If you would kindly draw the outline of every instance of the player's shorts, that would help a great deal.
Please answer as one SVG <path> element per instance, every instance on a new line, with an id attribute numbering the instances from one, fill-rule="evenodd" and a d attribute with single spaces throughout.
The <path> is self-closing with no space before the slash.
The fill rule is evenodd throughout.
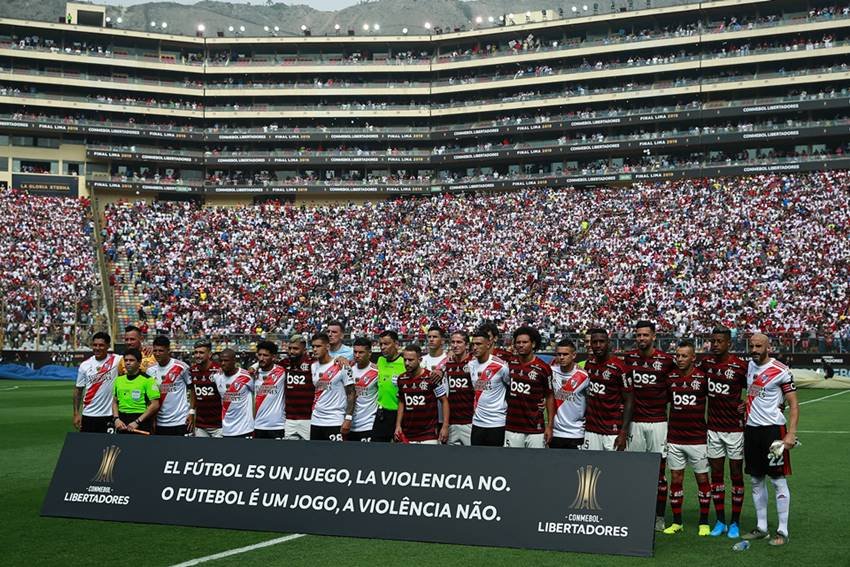
<path id="1" fill-rule="evenodd" d="M 584 442 L 584 438 L 573 438 L 553 437 L 550 441 L 549 448 L 558 449 L 580 449 Z"/>
<path id="2" fill-rule="evenodd" d="M 285 423 L 285 439 L 292 440 L 310 440 L 310 428 L 311 430 L 310 420 L 293 420 L 287 419 Z"/>
<path id="3" fill-rule="evenodd" d="M 409 441 L 408 444 L 432 445 L 439 445 L 439 441 L 436 439 L 429 439 L 431 440 L 417 441 Z"/>
<path id="4" fill-rule="evenodd" d="M 617 435 L 600 434 L 591 432 L 585 432 L 584 444 L 580 447 L 584 450 L 609 451 L 614 451 L 616 447 L 614 447 Z"/>
<path id="5" fill-rule="evenodd" d="M 660 453 L 663 459 L 667 457 L 667 438 L 668 426 L 667 422 L 632 422 L 626 450 L 636 452 Z"/>
<path id="6" fill-rule="evenodd" d="M 138 420 L 144 413 L 119 413 L 119 419 L 127 426 L 134 421 Z M 153 425 L 151 420 L 148 420 L 138 424 L 137 429 L 149 433 L 153 433 Z M 119 431 L 115 430 L 119 433 L 132 433 L 129 431 Z"/>
<path id="7" fill-rule="evenodd" d="M 447 444 L 452 445 L 471 446 L 471 438 L 472 424 L 449 424 L 449 434 Z"/>
<path id="8" fill-rule="evenodd" d="M 470 437 L 470 443 L 474 446 L 492 446 L 503 447 L 505 440 L 505 427 L 483 427 L 472 425 Z"/>
<path id="9" fill-rule="evenodd" d="M 746 426 L 744 433 L 744 451 L 745 473 L 758 477 L 769 476 L 774 478 L 791 475 L 791 464 L 789 451 L 786 449 L 778 459 L 769 454 L 770 445 L 775 441 L 783 439 L 786 433 L 785 426 L 774 425 L 770 426 Z"/>
<path id="10" fill-rule="evenodd" d="M 371 442 L 372 430 L 368 430 L 364 431 L 360 431 L 356 432 L 350 431 L 346 437 L 346 441 Z"/>
<path id="11" fill-rule="evenodd" d="M 708 430 L 707 447 L 707 455 L 709 459 L 727 458 L 731 460 L 742 460 L 744 455 L 744 436 L 743 432 L 723 432 Z"/>
<path id="12" fill-rule="evenodd" d="M 285 429 L 274 430 L 254 429 L 254 439 L 285 439 Z"/>
<path id="13" fill-rule="evenodd" d="M 181 425 L 173 426 L 165 426 L 157 425 L 155 431 L 155 435 L 174 436 L 185 436 L 187 432 L 186 424 Z"/>
<path id="14" fill-rule="evenodd" d="M 504 447 L 521 448 L 545 448 L 544 434 L 540 433 L 531 434 L 506 431 L 505 436 Z"/>
<path id="15" fill-rule="evenodd" d="M 312 425 L 310 428 L 310 440 L 319 441 L 342 441 L 341 426 L 320 426 Z"/>
<path id="16" fill-rule="evenodd" d="M 114 419 L 111 414 L 107 416 L 90 416 L 82 415 L 80 431 L 87 433 L 114 433 Z"/>
<path id="17" fill-rule="evenodd" d="M 393 442 L 395 435 L 395 429 L 397 417 L 397 410 L 390 410 L 378 407 L 373 424 L 372 437 L 372 442 Z"/>
<path id="18" fill-rule="evenodd" d="M 213 438 L 222 438 L 222 428 L 202 428 L 196 427 L 193 433 L 194 437 Z"/>
<path id="19" fill-rule="evenodd" d="M 669 443 L 667 451 L 667 465 L 670 470 L 683 470 L 689 465 L 695 473 L 701 474 L 709 472 L 709 466 L 707 458 L 707 448 L 706 444 L 693 445 Z"/>

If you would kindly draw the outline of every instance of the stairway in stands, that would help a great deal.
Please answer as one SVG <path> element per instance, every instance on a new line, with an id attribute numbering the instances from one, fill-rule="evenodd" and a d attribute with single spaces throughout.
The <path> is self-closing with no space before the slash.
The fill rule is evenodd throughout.
<path id="1" fill-rule="evenodd" d="M 123 332 L 124 327 L 130 324 L 138 324 L 138 307 L 143 301 L 141 295 L 136 292 L 133 282 L 129 275 L 129 263 L 126 257 L 119 254 L 116 263 L 109 265 L 109 269 L 110 273 L 114 273 L 116 266 L 119 270 L 119 275 L 116 276 L 116 283 L 113 290 L 114 294 L 115 319 L 119 334 Z"/>

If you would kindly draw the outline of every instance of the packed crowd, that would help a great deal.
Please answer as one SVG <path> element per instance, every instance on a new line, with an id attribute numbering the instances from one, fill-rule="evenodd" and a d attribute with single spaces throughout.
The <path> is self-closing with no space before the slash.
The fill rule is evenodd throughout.
<path id="1" fill-rule="evenodd" d="M 469 327 L 483 320 L 497 320 L 508 329 L 530 321 L 551 336 L 601 323 L 618 329 L 641 317 L 656 319 L 661 329 L 700 334 L 719 322 L 742 331 L 807 332 L 813 328 L 850 338 L 850 285 L 846 277 L 850 261 L 850 175 L 842 170 L 801 175 L 773 175 L 642 184 L 627 188 L 537 190 L 498 195 L 454 195 L 310 209 L 274 204 L 235 208 L 201 208 L 191 203 L 127 203 L 110 206 L 106 212 L 105 245 L 124 265 L 117 283 L 131 287 L 148 312 L 158 314 L 157 327 L 176 336 L 311 331 L 330 318 L 344 318 L 355 333 L 374 333 L 388 327 L 408 334 L 435 320 L 448 328 Z"/>
<path id="2" fill-rule="evenodd" d="M 0 294 L 3 298 L 3 306 L 0 310 L 4 332 L 3 343 L 6 348 L 35 348 L 36 344 L 42 349 L 69 348 L 76 344 L 85 344 L 92 320 L 92 298 L 98 281 L 92 237 L 93 225 L 88 201 L 81 199 L 36 196 L 13 190 L 0 190 Z"/>

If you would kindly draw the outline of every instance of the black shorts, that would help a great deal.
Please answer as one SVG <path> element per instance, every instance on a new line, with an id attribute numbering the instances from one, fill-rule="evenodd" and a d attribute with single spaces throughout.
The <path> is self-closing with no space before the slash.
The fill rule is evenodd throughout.
<path id="1" fill-rule="evenodd" d="M 284 439 L 285 435 L 285 429 L 275 430 L 270 430 L 254 429 L 254 439 Z"/>
<path id="2" fill-rule="evenodd" d="M 89 416 L 81 415 L 81 426 L 80 431 L 87 433 L 115 433 L 114 424 L 114 418 L 111 416 Z"/>
<path id="3" fill-rule="evenodd" d="M 392 442 L 394 437 L 397 414 L 397 410 L 390 410 L 378 408 L 373 426 L 371 442 Z"/>
<path id="4" fill-rule="evenodd" d="M 310 430 L 310 441 L 342 441 L 341 426 L 319 426 L 311 425 Z"/>
<path id="5" fill-rule="evenodd" d="M 771 426 L 746 426 L 744 432 L 744 450 L 745 472 L 752 476 L 758 477 L 769 476 L 774 478 L 791 475 L 791 467 L 789 450 L 784 450 L 783 454 L 778 460 L 769 454 L 770 445 L 775 441 L 783 439 L 786 433 L 785 426 L 773 425 Z"/>
<path id="6" fill-rule="evenodd" d="M 473 424 L 472 426 L 470 443 L 474 446 L 494 446 L 503 447 L 505 439 L 505 427 L 488 428 L 484 427 L 480 427 Z"/>
<path id="7" fill-rule="evenodd" d="M 584 438 L 569 438 L 553 437 L 550 441 L 548 447 L 555 449 L 579 449 L 582 445 L 584 441 Z"/>
<path id="8" fill-rule="evenodd" d="M 185 436 L 187 432 L 186 426 L 184 423 L 183 425 L 173 426 L 163 426 L 157 425 L 155 429 L 155 435 L 178 436 Z"/>
<path id="9" fill-rule="evenodd" d="M 132 422 L 136 420 L 144 414 L 140 413 L 119 413 L 119 417 L 124 424 L 128 426 Z M 152 423 L 150 419 L 148 421 L 140 423 L 137 428 L 137 429 L 151 433 L 152 431 Z M 118 433 L 130 433 L 127 431 L 118 431 Z"/>
<path id="10" fill-rule="evenodd" d="M 366 430 L 368 431 L 353 432 L 349 432 L 346 438 L 346 442 L 347 441 L 371 442 L 372 438 L 373 430 Z"/>

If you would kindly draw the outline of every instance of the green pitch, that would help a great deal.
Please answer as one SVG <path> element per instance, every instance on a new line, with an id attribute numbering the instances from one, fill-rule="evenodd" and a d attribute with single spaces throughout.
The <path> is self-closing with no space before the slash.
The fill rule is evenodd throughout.
<path id="1" fill-rule="evenodd" d="M 384 541 L 349 538 L 306 536 L 210 562 L 202 565 L 336 565 L 354 566 L 382 564 L 445 567 L 455 565 L 522 566 L 674 565 L 680 567 L 781 564 L 847 566 L 846 545 L 837 539 L 850 495 L 845 473 L 850 465 L 850 427 L 845 416 L 850 415 L 850 393 L 822 399 L 837 392 L 828 390 L 805 390 L 798 392 L 802 402 L 800 436 L 803 445 L 792 452 L 794 474 L 789 481 L 792 492 L 790 542 L 784 549 L 774 549 L 759 541 L 743 554 L 731 551 L 732 541 L 726 538 L 700 538 L 696 536 L 697 508 L 696 489 L 691 473 L 686 473 L 685 522 L 687 533 L 674 536 L 657 535 L 655 559 L 644 559 L 494 548 Z M 0 381 L 0 512 L 2 552 L 0 563 L 5 566 L 114 565 L 167 566 L 278 538 L 284 534 L 45 518 L 38 514 L 66 432 L 71 429 L 71 384 Z M 755 527 L 748 487 L 741 531 Z M 775 529 L 775 512 L 771 506 L 771 529 Z"/>

